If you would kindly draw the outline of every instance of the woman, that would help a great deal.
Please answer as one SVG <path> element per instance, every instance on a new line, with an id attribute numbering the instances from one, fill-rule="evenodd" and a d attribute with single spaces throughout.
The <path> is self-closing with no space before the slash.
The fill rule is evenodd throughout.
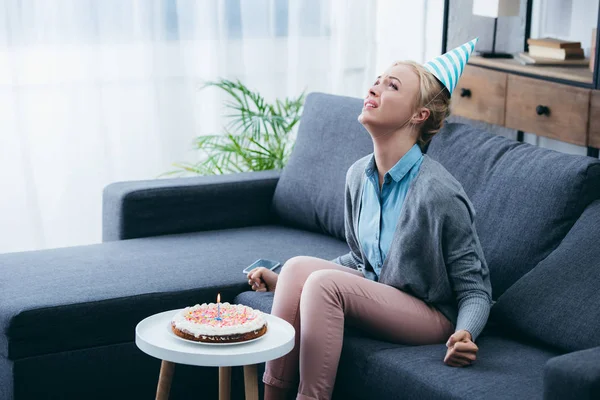
<path id="1" fill-rule="evenodd" d="M 328 399 L 332 395 L 343 339 L 344 323 L 348 322 L 381 339 L 396 343 L 422 345 L 446 342 L 447 350 L 443 362 L 452 367 L 468 366 L 475 361 L 478 348 L 474 342 L 486 323 L 491 303 L 491 289 L 488 271 L 474 225 L 474 211 L 460 184 L 438 163 L 422 154 L 422 150 L 441 127 L 449 112 L 450 92 L 424 67 L 414 62 L 397 62 L 377 79 L 368 92 L 359 119 L 373 139 L 374 152 L 351 165 L 346 176 L 346 237 L 351 252 L 331 261 L 305 256 L 294 257 L 287 262 L 280 275 L 263 268 L 248 273 L 249 283 L 255 291 L 275 291 L 272 313 L 290 322 L 297 331 L 295 350 L 281 358 L 268 362 L 263 380 L 265 384 L 265 399 L 284 399 L 297 394 L 297 399 Z"/>

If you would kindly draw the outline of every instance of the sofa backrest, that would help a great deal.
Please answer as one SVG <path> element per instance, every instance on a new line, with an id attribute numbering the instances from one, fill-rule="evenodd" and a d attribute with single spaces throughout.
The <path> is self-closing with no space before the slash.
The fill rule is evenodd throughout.
<path id="1" fill-rule="evenodd" d="M 501 326 L 510 327 L 511 333 L 520 333 L 566 351 L 575 351 L 600 346 L 600 247 L 599 243 L 600 223 L 600 199 L 588 206 L 556 250 L 543 260 L 502 295 L 492 309 L 491 318 Z"/>
<path id="2" fill-rule="evenodd" d="M 590 202 L 600 197 L 600 161 L 587 157 L 569 155 L 504 138 L 464 124 L 448 123 L 433 139 L 427 151 L 428 155 L 439 162 L 462 184 L 476 211 L 476 226 L 489 268 L 495 299 L 554 250 Z M 282 223 L 344 239 L 344 189 L 346 172 L 352 163 L 373 151 L 372 141 L 368 133 L 357 120 L 362 107 L 361 99 L 314 93 L 307 97 L 295 147 L 275 190 L 273 206 Z"/>
<path id="3" fill-rule="evenodd" d="M 440 133 L 433 138 L 427 154 L 440 162 L 462 184 L 476 211 L 476 227 L 490 271 L 493 298 L 498 298 L 503 292 L 545 258 L 557 247 L 591 201 L 600 198 L 600 161 L 589 157 L 565 154 L 491 134 L 464 124 L 448 123 Z"/>
<path id="4" fill-rule="evenodd" d="M 361 112 L 363 103 L 360 99 L 316 93 L 312 93 L 307 96 L 293 151 L 287 164 L 282 172 L 273 197 L 273 208 L 281 223 L 311 231 L 320 232 L 345 240 L 344 227 L 344 193 L 346 172 L 353 163 L 373 151 L 372 141 L 368 133 L 356 118 Z"/>

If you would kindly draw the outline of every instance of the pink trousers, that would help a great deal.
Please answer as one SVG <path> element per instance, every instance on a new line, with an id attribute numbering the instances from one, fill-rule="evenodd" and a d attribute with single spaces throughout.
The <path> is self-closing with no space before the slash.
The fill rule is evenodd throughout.
<path id="1" fill-rule="evenodd" d="M 273 302 L 272 314 L 284 319 L 293 325 L 296 331 L 295 348 L 283 357 L 267 362 L 263 382 L 268 385 L 283 389 L 298 390 L 297 399 L 331 399 L 342 346 L 345 321 L 359 327 L 377 338 L 391 342 L 416 345 L 443 343 L 454 333 L 454 326 L 436 309 L 420 300 L 393 287 L 366 279 L 361 272 L 316 257 L 298 256 L 287 261 L 278 279 Z M 267 395 L 264 400 L 270 400 Z"/>

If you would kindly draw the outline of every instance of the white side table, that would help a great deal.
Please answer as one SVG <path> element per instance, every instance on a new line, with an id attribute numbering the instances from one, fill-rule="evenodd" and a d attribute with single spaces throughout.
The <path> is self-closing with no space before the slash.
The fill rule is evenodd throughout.
<path id="1" fill-rule="evenodd" d="M 257 364 L 281 357 L 291 351 L 294 346 L 295 329 L 288 322 L 273 315 L 265 314 L 268 325 L 267 333 L 261 338 L 248 343 L 224 345 L 208 345 L 180 340 L 170 332 L 170 322 L 172 318 L 179 310 L 172 310 L 150 316 L 141 321 L 136 327 L 136 344 L 138 348 L 149 355 L 162 360 L 157 391 L 156 399 L 168 399 L 175 363 L 200 366 L 212 366 L 219 367 L 219 400 L 230 400 L 230 390 L 231 366 L 244 366 L 244 379 L 246 400 L 258 400 Z"/>

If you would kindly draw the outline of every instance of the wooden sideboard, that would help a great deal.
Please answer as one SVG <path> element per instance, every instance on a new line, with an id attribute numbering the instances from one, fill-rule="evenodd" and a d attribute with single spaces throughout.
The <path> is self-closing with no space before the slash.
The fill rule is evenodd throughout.
<path id="1" fill-rule="evenodd" d="M 600 156 L 600 47 L 592 43 L 600 43 L 600 8 L 591 9 L 581 2 L 573 2 L 565 5 L 565 10 L 570 8 L 594 17 L 598 15 L 589 31 L 592 42 L 591 51 L 587 52 L 590 67 L 557 65 L 551 66 L 523 65 L 515 58 L 484 58 L 475 53 L 470 57 L 465 71 L 453 93 L 452 110 L 454 114 L 517 130 L 517 140 L 523 141 L 525 132 L 585 147 L 589 156 L 596 157 Z M 472 30 L 459 21 L 463 19 L 455 17 L 464 14 L 464 4 L 444 0 L 444 9 L 442 35 L 442 54 L 448 51 L 448 38 L 452 37 L 453 47 L 466 42 L 476 36 L 489 33 L 482 31 L 480 24 Z M 521 0 L 521 17 L 524 21 L 523 44 L 521 51 L 528 51 L 528 40 L 531 36 L 534 16 L 534 0 Z M 577 29 L 578 39 L 588 26 Z M 516 38 L 510 41 L 514 48 Z"/>
<path id="2" fill-rule="evenodd" d="M 452 112 L 456 115 L 542 136 L 577 145 L 597 148 L 600 147 L 600 91 L 505 72 L 474 65 L 467 65 L 454 93 L 452 103 Z"/>

